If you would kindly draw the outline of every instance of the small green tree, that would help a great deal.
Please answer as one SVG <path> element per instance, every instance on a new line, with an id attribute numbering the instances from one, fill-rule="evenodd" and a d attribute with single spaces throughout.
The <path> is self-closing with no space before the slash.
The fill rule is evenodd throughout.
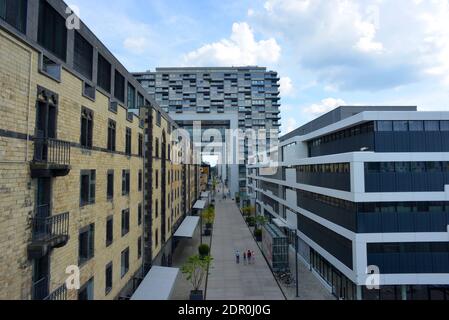
<path id="1" fill-rule="evenodd" d="M 215 217 L 215 210 L 214 206 L 210 205 L 207 209 L 204 210 L 202 216 L 206 223 L 207 224 L 213 224 Z"/>
<path id="2" fill-rule="evenodd" d="M 187 280 L 192 284 L 194 291 L 199 291 L 202 284 L 204 278 L 208 271 L 209 264 L 214 260 L 209 254 L 209 256 L 201 257 L 198 255 L 194 255 L 189 257 L 185 264 L 181 268 L 181 272 L 185 275 Z"/>
<path id="3" fill-rule="evenodd" d="M 264 215 L 262 215 L 260 214 L 255 217 L 256 226 L 257 224 L 258 228 L 260 228 L 264 226 L 268 223 L 268 218 Z"/>

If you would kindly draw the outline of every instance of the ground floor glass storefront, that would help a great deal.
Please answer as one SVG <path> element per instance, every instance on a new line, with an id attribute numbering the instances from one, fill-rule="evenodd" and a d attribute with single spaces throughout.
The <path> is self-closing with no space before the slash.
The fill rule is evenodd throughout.
<path id="1" fill-rule="evenodd" d="M 338 270 L 318 253 L 314 250 L 310 248 L 310 263 L 311 267 L 332 289 L 332 293 L 336 298 L 344 300 L 356 300 L 357 296 L 356 285 Z"/>

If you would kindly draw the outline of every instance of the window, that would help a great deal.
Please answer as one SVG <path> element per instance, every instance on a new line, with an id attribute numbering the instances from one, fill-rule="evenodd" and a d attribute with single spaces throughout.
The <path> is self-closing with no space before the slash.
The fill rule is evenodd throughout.
<path id="1" fill-rule="evenodd" d="M 130 171 L 128 170 L 123 170 L 122 173 L 122 195 L 125 196 L 125 195 L 129 195 L 130 191 Z"/>
<path id="2" fill-rule="evenodd" d="M 127 102 L 128 109 L 135 109 L 136 107 L 136 92 L 134 87 L 129 83 L 128 82 L 128 87 L 127 94 L 128 92 L 127 99 L 128 97 Z"/>
<path id="3" fill-rule="evenodd" d="M 86 284 L 81 287 L 78 293 L 78 300 L 93 300 L 94 298 L 94 278 L 91 278 Z"/>
<path id="4" fill-rule="evenodd" d="M 131 141 L 132 135 L 131 128 L 128 128 L 127 126 L 126 130 L 125 147 L 125 154 L 129 156 L 131 155 Z"/>
<path id="5" fill-rule="evenodd" d="M 114 195 L 114 172 L 113 170 L 109 170 L 107 174 L 107 199 L 109 200 L 113 199 Z"/>
<path id="6" fill-rule="evenodd" d="M 155 217 L 158 218 L 158 205 L 159 203 L 157 199 L 155 202 Z"/>
<path id="7" fill-rule="evenodd" d="M 73 55 L 74 63 L 74 69 L 84 76 L 90 80 L 92 80 L 92 70 L 93 52 L 93 48 L 91 44 L 87 40 L 81 36 L 79 32 L 75 31 L 74 50 L 74 57 Z"/>
<path id="8" fill-rule="evenodd" d="M 379 132 L 385 131 L 383 132 L 393 131 L 393 125 L 392 121 L 378 121 L 377 124 L 377 131 L 381 131 Z"/>
<path id="9" fill-rule="evenodd" d="M 92 224 L 87 227 L 81 230 L 79 234 L 79 265 L 81 265 L 85 263 L 94 257 L 94 238 L 95 228 L 94 224 Z"/>
<path id="10" fill-rule="evenodd" d="M 143 177 L 142 170 L 139 170 L 138 177 L 138 191 L 142 191 L 142 187 L 143 181 L 142 182 Z"/>
<path id="11" fill-rule="evenodd" d="M 116 69 L 115 74 L 115 79 L 114 94 L 115 98 L 122 102 L 124 102 L 125 94 L 125 79 Z"/>
<path id="12" fill-rule="evenodd" d="M 404 132 L 408 131 L 408 121 L 394 121 L 393 123 L 393 127 L 394 131 L 399 132 Z"/>
<path id="13" fill-rule="evenodd" d="M 27 0 L 0 0 L 0 18 L 7 22 L 9 24 L 24 34 L 26 31 L 27 3 Z"/>
<path id="14" fill-rule="evenodd" d="M 449 121 L 445 120 L 446 121 L 440 121 L 440 130 L 443 131 L 449 131 Z"/>
<path id="15" fill-rule="evenodd" d="M 98 68 L 97 81 L 97 85 L 103 89 L 107 92 L 110 93 L 111 89 L 111 64 L 100 54 L 98 54 L 98 63 L 97 70 Z"/>
<path id="16" fill-rule="evenodd" d="M 106 267 L 105 270 L 105 295 L 107 295 L 112 291 L 113 285 L 113 265 L 111 261 Z"/>
<path id="17" fill-rule="evenodd" d="M 42 55 L 42 62 L 41 71 L 45 74 L 57 81 L 61 81 L 61 65 L 55 62 L 51 59 L 44 55 Z"/>
<path id="18" fill-rule="evenodd" d="M 155 247 L 158 247 L 159 243 L 159 238 L 158 229 L 156 229 L 155 232 Z"/>
<path id="19" fill-rule="evenodd" d="M 161 124 L 161 113 L 160 111 L 156 111 L 156 123 L 160 128 Z"/>
<path id="20" fill-rule="evenodd" d="M 138 136 L 138 156 L 141 157 L 143 156 L 143 135 L 139 133 Z"/>
<path id="21" fill-rule="evenodd" d="M 123 278 L 127 273 L 129 269 L 129 248 L 128 248 L 121 252 L 121 277 Z"/>
<path id="22" fill-rule="evenodd" d="M 47 1 L 41 0 L 39 4 L 38 38 L 38 43 L 43 47 L 51 52 L 60 59 L 64 61 L 66 60 L 67 43 L 67 29 L 65 24 L 65 20 Z"/>
<path id="23" fill-rule="evenodd" d="M 122 210 L 121 223 L 121 233 L 122 237 L 129 233 L 130 227 L 130 216 L 129 209 L 125 209 L 127 210 Z"/>
<path id="24" fill-rule="evenodd" d="M 157 169 L 155 172 L 155 188 L 158 189 L 159 185 L 159 173 Z"/>
<path id="25" fill-rule="evenodd" d="M 96 171 L 94 170 L 82 170 L 81 172 L 80 185 L 80 206 L 84 206 L 86 205 L 95 203 L 95 191 L 96 175 Z"/>
<path id="26" fill-rule="evenodd" d="M 137 108 L 141 108 L 141 107 L 145 106 L 144 98 L 139 92 L 138 97 L 137 104 Z"/>
<path id="27" fill-rule="evenodd" d="M 424 131 L 424 125 L 423 121 L 409 121 L 409 130 L 412 132 L 419 132 Z"/>
<path id="28" fill-rule="evenodd" d="M 111 245 L 113 241 L 113 216 L 111 216 L 107 218 L 106 229 L 106 247 L 107 247 Z"/>
<path id="29" fill-rule="evenodd" d="M 140 226 L 142 223 L 142 206 L 141 202 L 138 206 L 138 225 Z"/>
<path id="30" fill-rule="evenodd" d="M 439 131 L 439 121 L 424 121 L 425 131 L 432 132 Z"/>
<path id="31" fill-rule="evenodd" d="M 92 148 L 93 140 L 93 111 L 90 110 L 84 107 L 82 108 L 81 117 L 81 146 L 85 147 L 86 148 Z"/>
<path id="32" fill-rule="evenodd" d="M 158 158 L 159 158 L 159 140 L 157 137 L 155 140 L 155 157 Z"/>
<path id="33" fill-rule="evenodd" d="M 83 96 L 84 96 L 92 100 L 95 100 L 96 88 L 86 82 L 84 82 L 83 85 Z"/>
<path id="34" fill-rule="evenodd" d="M 138 239 L 137 249 L 138 255 L 138 259 L 140 259 L 142 255 L 142 239 L 140 236 Z"/>
<path id="35" fill-rule="evenodd" d="M 112 152 L 116 151 L 116 122 L 113 120 L 109 119 L 108 122 L 108 136 L 107 147 L 108 151 L 112 151 Z"/>

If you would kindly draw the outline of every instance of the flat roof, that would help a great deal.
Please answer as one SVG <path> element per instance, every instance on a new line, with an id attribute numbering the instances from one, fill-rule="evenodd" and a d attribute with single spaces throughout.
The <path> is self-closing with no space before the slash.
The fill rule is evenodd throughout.
<path id="1" fill-rule="evenodd" d="M 199 223 L 200 217 L 196 216 L 187 216 L 176 231 L 173 236 L 176 237 L 189 238 L 193 238 L 194 233 Z"/>
<path id="2" fill-rule="evenodd" d="M 153 266 L 132 296 L 130 300 L 169 300 L 172 294 L 175 283 L 179 274 L 179 268 L 171 268 L 167 267 Z"/>
<path id="3" fill-rule="evenodd" d="M 206 201 L 202 200 L 197 200 L 199 201 L 196 201 L 195 205 L 194 203 L 193 209 L 201 209 L 201 210 L 205 208 L 206 204 Z"/>

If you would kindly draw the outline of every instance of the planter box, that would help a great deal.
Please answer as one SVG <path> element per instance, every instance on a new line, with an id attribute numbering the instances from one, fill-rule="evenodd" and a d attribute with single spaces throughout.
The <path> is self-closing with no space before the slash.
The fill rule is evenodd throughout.
<path id="1" fill-rule="evenodd" d="M 206 236 L 210 236 L 211 234 L 211 230 L 209 229 L 205 229 L 204 232 L 205 237 Z"/>
<path id="2" fill-rule="evenodd" d="M 203 291 L 201 290 L 197 290 L 199 291 L 191 291 L 190 294 L 190 300 L 193 301 L 202 301 L 203 299 Z"/>
<path id="3" fill-rule="evenodd" d="M 212 229 L 213 228 L 213 224 L 211 223 L 207 223 L 205 225 L 207 230 L 208 229 Z"/>

